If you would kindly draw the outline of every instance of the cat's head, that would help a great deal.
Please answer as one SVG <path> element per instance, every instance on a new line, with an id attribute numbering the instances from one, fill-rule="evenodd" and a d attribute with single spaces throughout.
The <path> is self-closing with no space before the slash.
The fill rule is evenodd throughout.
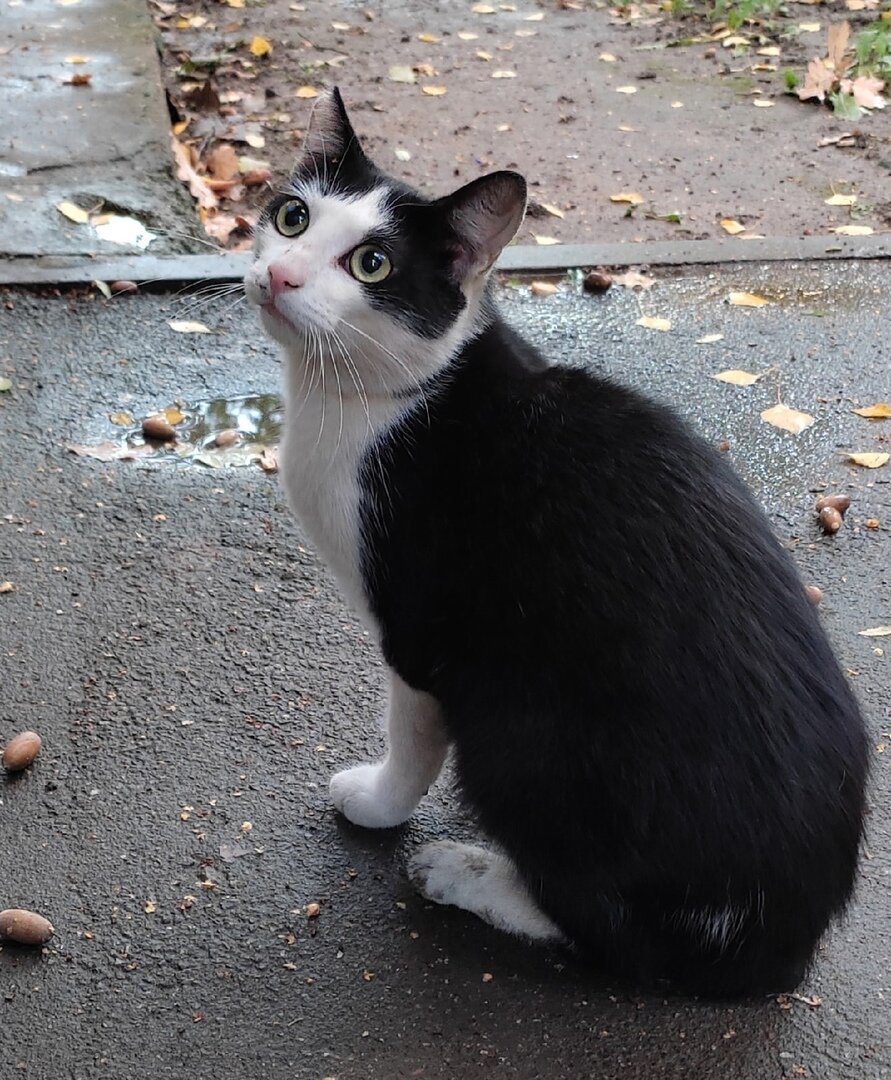
<path id="1" fill-rule="evenodd" d="M 475 180 L 442 199 L 430 200 L 379 170 L 365 155 L 352 128 L 337 88 L 322 96 L 314 108 L 300 159 L 285 189 L 269 202 L 256 228 L 254 260 L 245 280 L 247 297 L 259 308 L 265 330 L 285 347 L 287 356 L 296 364 L 342 359 L 346 371 L 353 364 L 369 392 L 397 393 L 418 384 L 448 362 L 479 327 L 487 277 L 501 249 L 512 239 L 525 213 L 526 184 L 520 175 L 503 171 Z"/>

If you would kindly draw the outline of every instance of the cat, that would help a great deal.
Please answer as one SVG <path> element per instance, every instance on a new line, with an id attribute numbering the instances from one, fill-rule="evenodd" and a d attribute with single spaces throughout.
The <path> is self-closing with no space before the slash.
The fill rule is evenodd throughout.
<path id="1" fill-rule="evenodd" d="M 388 751 L 383 761 L 338 771 L 329 784 L 334 807 L 358 826 L 389 829 L 409 818 L 451 753 L 459 790 L 492 846 L 441 841 L 422 846 L 409 860 L 408 874 L 425 898 L 471 911 L 494 926 L 530 940 L 563 944 L 606 973 L 642 986 L 670 983 L 689 993 L 728 998 L 793 989 L 803 978 L 821 936 L 852 895 L 862 830 L 867 754 L 862 716 L 794 568 L 750 494 L 721 457 L 668 409 L 590 372 L 549 361 L 498 316 L 489 271 L 524 219 L 526 187 L 521 175 L 504 171 L 480 177 L 441 199 L 429 199 L 380 171 L 365 155 L 336 88 L 319 97 L 294 174 L 261 216 L 245 292 L 283 353 L 286 409 L 280 463 L 288 501 L 350 602 L 377 638 L 388 668 Z"/>

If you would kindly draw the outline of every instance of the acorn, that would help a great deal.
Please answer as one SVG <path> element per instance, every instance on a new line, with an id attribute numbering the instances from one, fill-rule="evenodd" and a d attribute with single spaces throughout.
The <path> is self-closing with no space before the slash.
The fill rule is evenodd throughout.
<path id="1" fill-rule="evenodd" d="M 817 500 L 815 508 L 818 514 L 827 508 L 833 509 L 843 515 L 850 506 L 851 500 L 849 496 L 845 494 L 824 496 Z"/>
<path id="2" fill-rule="evenodd" d="M 837 509 L 828 505 L 822 508 L 819 512 L 819 522 L 825 533 L 830 534 L 834 534 L 838 532 L 843 523 L 842 513 Z"/>

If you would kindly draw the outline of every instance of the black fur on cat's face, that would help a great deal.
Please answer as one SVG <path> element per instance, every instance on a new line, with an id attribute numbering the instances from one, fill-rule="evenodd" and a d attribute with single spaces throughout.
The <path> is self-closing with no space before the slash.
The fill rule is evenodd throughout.
<path id="1" fill-rule="evenodd" d="M 411 366 L 414 377 L 431 374 L 474 333 L 487 276 L 503 246 L 512 238 L 524 215 L 526 185 L 517 173 L 501 172 L 477 179 L 444 198 L 432 201 L 382 172 L 364 155 L 336 88 L 320 99 L 313 112 L 302 155 L 287 185 L 267 206 L 256 228 L 255 260 L 245 280 L 247 297 L 259 307 L 266 330 L 289 349 L 305 351 L 307 339 L 321 339 L 330 350 L 347 345 L 359 364 L 364 350 L 379 361 L 381 352 Z"/>

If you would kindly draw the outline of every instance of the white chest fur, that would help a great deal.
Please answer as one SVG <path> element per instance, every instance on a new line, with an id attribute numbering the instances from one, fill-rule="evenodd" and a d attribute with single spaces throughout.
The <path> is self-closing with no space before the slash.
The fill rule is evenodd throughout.
<path id="1" fill-rule="evenodd" d="M 332 570 L 348 602 L 376 634 L 377 624 L 371 614 L 361 574 L 360 488 L 359 471 L 368 447 L 399 418 L 405 407 L 389 398 L 364 400 L 355 395 L 340 395 L 333 386 L 310 385 L 301 366 L 285 355 L 285 422 L 280 452 L 281 477 L 291 507 L 317 551 Z"/>

